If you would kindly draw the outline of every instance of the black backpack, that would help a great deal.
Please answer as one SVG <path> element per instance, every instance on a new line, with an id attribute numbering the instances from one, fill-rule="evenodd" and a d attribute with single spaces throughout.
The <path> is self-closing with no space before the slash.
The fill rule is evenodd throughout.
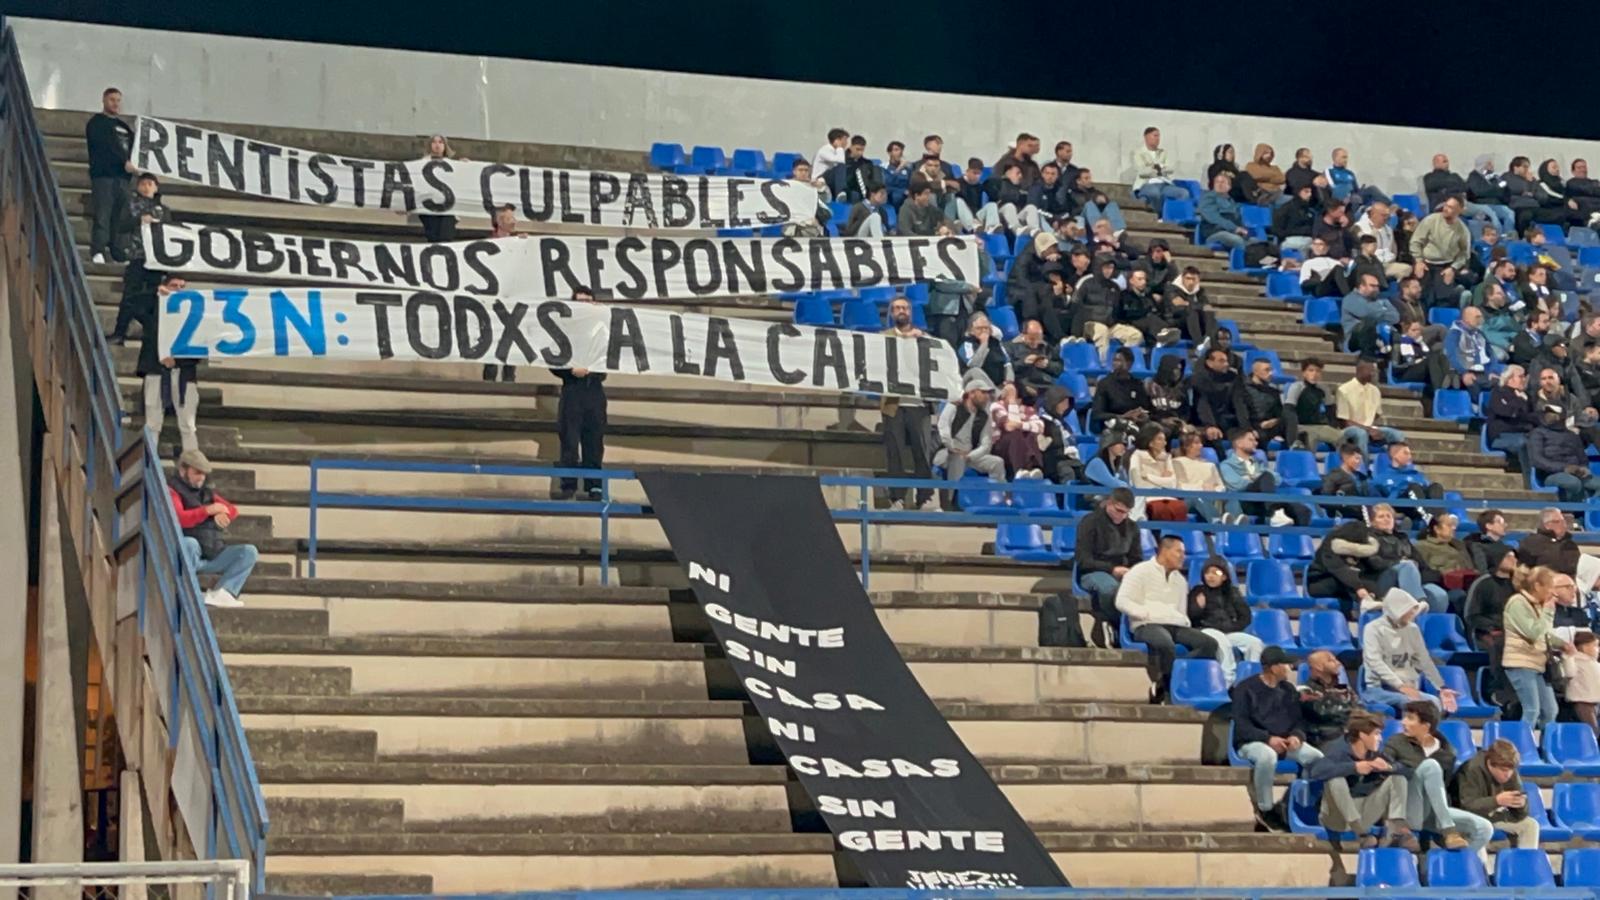
<path id="1" fill-rule="evenodd" d="M 1079 622 L 1078 598 L 1070 595 L 1056 594 L 1045 599 L 1039 610 L 1038 644 L 1043 647 L 1064 647 L 1085 648 L 1087 644 Z"/>

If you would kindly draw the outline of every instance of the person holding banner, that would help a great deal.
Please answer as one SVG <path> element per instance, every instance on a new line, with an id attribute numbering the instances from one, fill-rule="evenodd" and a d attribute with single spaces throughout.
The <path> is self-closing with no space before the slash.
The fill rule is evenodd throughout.
<path id="1" fill-rule="evenodd" d="M 490 239 L 504 239 L 516 237 L 517 221 L 515 207 L 510 204 L 506 204 L 497 209 L 494 214 Z M 483 366 L 482 380 L 489 382 L 500 381 L 506 383 L 514 383 L 516 379 L 516 368 L 512 365 L 489 363 Z"/>
<path id="2" fill-rule="evenodd" d="M 455 240 L 457 223 L 456 217 L 450 215 L 418 214 L 425 238 L 430 243 L 446 242 Z M 424 161 L 433 160 L 451 160 L 464 161 L 464 158 L 458 157 L 451 151 L 447 137 L 441 134 L 435 134 L 430 137 Z"/>
<path id="3" fill-rule="evenodd" d="M 928 443 L 931 438 L 931 419 L 927 405 L 904 398 L 886 396 L 881 399 L 886 466 L 890 478 L 912 477 L 931 480 L 932 470 L 929 459 Z M 898 337 L 912 339 L 924 337 L 925 333 L 913 324 L 911 304 L 906 297 L 896 297 L 890 305 L 889 314 L 892 325 L 882 333 Z M 913 500 L 911 490 L 907 488 L 893 488 L 888 492 L 892 498 L 891 509 L 903 509 Z M 935 509 L 934 491 L 930 489 L 917 489 L 915 501 L 919 508 L 930 511 Z"/>
<path id="4" fill-rule="evenodd" d="M 199 396 L 196 375 L 199 358 L 160 357 L 162 341 L 159 331 L 160 307 L 168 296 L 186 289 L 186 280 L 178 275 L 167 273 L 157 291 L 154 303 L 139 310 L 142 339 L 135 373 L 142 379 L 145 426 L 159 437 L 163 427 L 166 411 L 170 409 L 176 413 L 183 451 L 198 451 L 197 420 Z"/>
<path id="5" fill-rule="evenodd" d="M 557 415 L 560 454 L 559 465 L 563 468 L 599 469 L 603 467 L 604 435 L 607 422 L 607 401 L 603 385 L 606 374 L 582 368 L 552 369 L 554 375 L 562 382 Z M 585 479 L 583 485 L 584 499 L 597 502 L 603 499 L 600 479 Z M 579 486 L 575 478 L 562 478 L 556 499 L 571 499 Z M 577 287 L 570 298 L 574 302 L 594 303 L 593 291 L 587 287 Z"/>

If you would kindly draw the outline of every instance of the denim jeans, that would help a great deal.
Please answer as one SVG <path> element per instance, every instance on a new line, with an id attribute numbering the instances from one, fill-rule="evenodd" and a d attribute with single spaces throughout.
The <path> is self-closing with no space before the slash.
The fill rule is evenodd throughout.
<path id="1" fill-rule="evenodd" d="M 1107 219 L 1111 224 L 1113 233 L 1120 233 L 1126 230 L 1127 225 L 1124 216 L 1117 202 L 1109 201 L 1102 209 L 1091 202 L 1086 204 L 1084 208 L 1084 224 L 1086 229 L 1092 229 L 1093 223 L 1102 218 Z"/>
<path id="2" fill-rule="evenodd" d="M 1380 597 L 1391 588 L 1398 587 L 1414 597 L 1427 603 L 1429 612 L 1445 612 L 1449 610 L 1448 594 L 1440 585 L 1422 584 L 1420 577 L 1420 572 L 1415 562 L 1407 560 L 1398 563 L 1382 573 L 1377 580 L 1378 592 Z"/>
<path id="3" fill-rule="evenodd" d="M 946 217 L 959 223 L 961 230 L 965 232 L 973 232 L 978 226 L 978 221 L 972 210 L 960 197 L 951 194 L 947 196 L 943 206 L 943 211 Z"/>
<path id="4" fill-rule="evenodd" d="M 1285 250 L 1292 250 L 1302 252 L 1306 250 L 1312 242 L 1312 238 L 1308 236 L 1297 235 L 1284 238 L 1280 241 L 1280 251 Z"/>
<path id="5" fill-rule="evenodd" d="M 1190 198 L 1188 190 L 1179 186 L 1163 182 L 1148 182 L 1133 193 L 1159 214 L 1166 199 L 1185 200 Z"/>
<path id="6" fill-rule="evenodd" d="M 1239 747 L 1236 752 L 1239 757 L 1248 761 L 1252 766 L 1251 796 L 1258 810 L 1265 812 L 1274 807 L 1273 784 L 1276 767 L 1280 757 L 1266 742 L 1250 742 Z M 1298 749 L 1285 753 L 1282 758 L 1292 760 L 1304 767 L 1322 758 L 1323 754 L 1316 748 L 1308 744 L 1302 744 Z"/>
<path id="7" fill-rule="evenodd" d="M 1487 218 L 1493 221 L 1502 235 L 1511 235 L 1515 233 L 1515 216 L 1510 208 L 1502 204 L 1482 204 L 1467 202 L 1464 207 L 1464 215 L 1470 218 Z"/>
<path id="8" fill-rule="evenodd" d="M 1404 704 L 1418 700 L 1432 702 L 1439 710 L 1442 717 L 1444 713 L 1442 703 L 1438 697 L 1423 692 L 1416 698 L 1411 698 L 1400 692 L 1383 687 L 1363 686 L 1360 691 L 1360 697 L 1364 706 L 1376 710 L 1380 709 L 1397 714 Z"/>
<path id="9" fill-rule="evenodd" d="M 216 574 L 220 576 L 216 586 L 225 590 L 234 597 L 238 598 L 257 561 L 258 553 L 254 545 L 240 544 L 226 546 L 216 558 L 202 561 L 200 546 L 196 538 L 182 537 L 183 551 L 189 563 L 198 574 Z"/>
<path id="10" fill-rule="evenodd" d="M 1579 503 L 1600 492 L 1600 478 L 1591 473 L 1580 478 L 1565 472 L 1560 472 L 1542 477 L 1545 485 L 1556 488 L 1562 502 Z"/>
<path id="11" fill-rule="evenodd" d="M 1115 599 L 1121 582 L 1108 572 L 1093 572 L 1079 576 L 1079 582 L 1083 589 L 1090 594 L 1093 607 L 1101 619 L 1115 623 L 1116 616 Z"/>
<path id="12" fill-rule="evenodd" d="M 1438 762 L 1430 758 L 1420 763 L 1408 779 L 1407 822 L 1414 829 L 1425 829 L 1437 832 L 1456 830 L 1468 841 L 1468 849 L 1475 853 L 1486 845 L 1493 835 L 1493 827 L 1487 819 L 1461 809 L 1449 807 L 1446 794 L 1444 774 Z"/>
<path id="13" fill-rule="evenodd" d="M 1217 659 L 1223 674 L 1225 683 L 1231 686 L 1236 682 L 1237 654 L 1242 654 L 1246 661 L 1259 662 L 1266 644 L 1259 638 L 1246 632 L 1225 633 L 1217 629 L 1205 628 L 1200 630 L 1214 639 L 1218 645 Z"/>
<path id="14" fill-rule="evenodd" d="M 1370 440 L 1370 436 L 1365 428 L 1357 426 L 1351 426 L 1345 430 L 1344 435 L 1346 439 L 1356 444 L 1363 454 L 1367 454 Z M 1396 429 L 1383 426 L 1377 426 L 1381 439 L 1385 444 L 1390 444 L 1405 441 L 1404 433 Z"/>
<path id="15" fill-rule="evenodd" d="M 1531 468 L 1526 447 L 1527 439 L 1526 433 L 1506 433 L 1501 435 L 1490 445 L 1491 449 L 1504 451 L 1507 455 L 1516 457 L 1523 472 L 1528 472 Z"/>
<path id="16" fill-rule="evenodd" d="M 1521 721 L 1527 724 L 1530 729 L 1542 729 L 1554 722 L 1557 714 L 1557 702 L 1553 689 L 1544 672 L 1531 669 L 1507 667 L 1504 671 L 1522 707 Z"/>

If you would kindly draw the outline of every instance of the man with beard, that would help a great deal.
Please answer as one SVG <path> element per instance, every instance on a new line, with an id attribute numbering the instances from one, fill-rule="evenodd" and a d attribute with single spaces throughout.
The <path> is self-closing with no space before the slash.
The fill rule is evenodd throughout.
<path id="1" fill-rule="evenodd" d="M 1136 269 L 1127 274 L 1127 286 L 1121 293 L 1113 312 L 1113 318 L 1118 324 L 1137 329 L 1141 336 L 1141 341 L 1132 343 L 1166 346 L 1178 341 L 1178 331 L 1170 327 L 1158 314 L 1159 302 L 1148 289 L 1146 272 Z"/>
<path id="2" fill-rule="evenodd" d="M 1094 343 L 1102 356 L 1106 353 L 1111 339 L 1115 338 L 1126 345 L 1136 345 L 1142 342 L 1144 335 L 1136 329 L 1123 324 L 1112 324 L 1112 315 L 1123 290 L 1114 279 L 1116 260 L 1111 254 L 1100 254 L 1095 257 L 1092 277 L 1081 284 L 1075 292 L 1073 330 L 1076 335 Z"/>
<path id="3" fill-rule="evenodd" d="M 1192 377 L 1195 423 L 1207 441 L 1215 443 L 1223 440 L 1227 434 L 1248 423 L 1248 413 L 1242 396 L 1240 375 L 1229 367 L 1228 353 L 1225 349 L 1213 347 L 1206 353 L 1202 368 Z"/>
<path id="4" fill-rule="evenodd" d="M 1293 418 L 1293 408 L 1283 405 L 1281 391 L 1274 382 L 1271 363 L 1265 359 L 1257 359 L 1252 363 L 1249 377 L 1243 387 L 1244 404 L 1247 414 L 1247 424 L 1255 429 L 1258 441 L 1263 447 L 1274 438 L 1281 439 L 1286 446 L 1293 443 L 1298 433 L 1297 425 Z"/>
<path id="5" fill-rule="evenodd" d="M 905 478 L 932 479 L 928 448 L 932 426 L 928 405 L 906 398 L 884 396 L 881 401 L 886 468 L 890 478 Z M 890 305 L 889 316 L 892 325 L 882 333 L 897 337 L 914 339 L 924 337 L 924 332 L 913 324 L 910 301 L 898 296 Z M 911 488 L 890 489 L 893 509 L 904 509 L 912 500 Z M 924 510 L 936 509 L 933 489 L 917 489 L 915 502 Z"/>
<path id="6" fill-rule="evenodd" d="M 1151 401 L 1142 381 L 1131 373 L 1133 354 L 1128 348 L 1122 347 L 1112 356 L 1110 373 L 1097 382 L 1091 416 L 1091 425 L 1097 429 L 1103 429 L 1108 422 L 1115 418 L 1125 418 L 1140 422 L 1147 420 L 1150 414 Z"/>
<path id="7" fill-rule="evenodd" d="M 1300 688 L 1300 697 L 1307 742 L 1315 746 L 1319 746 L 1335 739 L 1341 734 L 1351 712 L 1361 706 L 1349 684 L 1345 668 L 1334 653 L 1327 650 L 1316 650 L 1307 657 L 1308 680 Z"/>

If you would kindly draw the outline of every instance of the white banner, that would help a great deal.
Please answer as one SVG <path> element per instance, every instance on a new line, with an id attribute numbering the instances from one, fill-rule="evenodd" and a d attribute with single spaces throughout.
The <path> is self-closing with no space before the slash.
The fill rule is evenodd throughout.
<path id="1" fill-rule="evenodd" d="M 165 178 L 243 194 L 320 206 L 434 214 L 488 214 L 510 203 L 523 221 L 659 229 L 700 229 L 757 227 L 813 217 L 818 199 L 816 189 L 799 182 L 733 177 L 579 171 L 452 159 L 370 160 L 284 146 L 142 115 L 137 120 L 132 158 L 136 166 Z"/>
<path id="2" fill-rule="evenodd" d="M 826 329 L 564 300 L 529 302 L 433 292 L 243 287 L 178 291 L 161 299 L 159 332 L 163 358 L 311 358 L 364 361 L 388 360 L 497 363 L 637 374 L 710 377 L 724 381 L 782 387 L 805 387 L 942 400 L 960 394 L 960 369 L 951 347 L 941 340 Z"/>
<path id="3" fill-rule="evenodd" d="M 548 299 L 569 298 L 578 286 L 590 287 L 598 300 L 686 299 L 909 284 L 943 278 L 978 284 L 980 277 L 976 239 L 955 237 L 799 239 L 795 238 L 531 237 L 438 243 L 382 243 L 201 226 L 144 224 L 147 264 L 152 270 L 223 275 L 247 275 L 267 281 L 307 281 L 368 287 Z"/>

